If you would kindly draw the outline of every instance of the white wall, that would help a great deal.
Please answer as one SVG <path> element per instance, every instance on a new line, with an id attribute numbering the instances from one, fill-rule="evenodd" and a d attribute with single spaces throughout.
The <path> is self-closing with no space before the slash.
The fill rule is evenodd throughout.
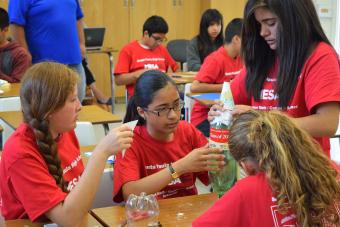
<path id="1" fill-rule="evenodd" d="M 340 0 L 313 0 L 320 19 L 321 24 L 326 34 L 330 41 L 336 49 L 340 55 L 340 4 Z"/>

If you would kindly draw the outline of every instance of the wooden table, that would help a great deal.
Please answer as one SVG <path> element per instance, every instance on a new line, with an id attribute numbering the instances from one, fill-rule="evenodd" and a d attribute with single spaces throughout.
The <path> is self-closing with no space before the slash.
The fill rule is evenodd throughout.
<path id="1" fill-rule="evenodd" d="M 78 119 L 80 121 L 87 121 L 92 123 L 93 124 L 103 124 L 105 129 L 107 130 L 108 128 L 108 124 L 110 123 L 114 123 L 121 122 L 121 118 L 118 116 L 106 111 L 95 105 L 89 105 L 87 106 L 83 106 L 82 109 L 79 114 Z M 11 127 L 15 130 L 20 124 L 23 120 L 21 111 L 10 111 L 6 112 L 0 112 L 0 118 Z"/>
<path id="2" fill-rule="evenodd" d="M 204 105 L 211 106 L 218 103 L 218 98 L 217 100 L 207 99 L 195 97 L 198 95 L 207 94 L 210 94 L 208 93 L 187 93 L 186 96 L 193 99 L 198 102 Z M 216 93 L 211 93 L 212 94 L 218 94 Z"/>
<path id="3" fill-rule="evenodd" d="M 20 90 L 21 84 L 19 83 L 8 83 L 0 86 L 0 90 L 4 91 L 4 93 L 2 94 L 0 94 L 0 98 L 16 97 L 20 96 Z"/>
<path id="4" fill-rule="evenodd" d="M 109 71 L 111 86 L 111 92 L 112 106 L 111 111 L 112 109 L 112 113 L 114 113 L 115 97 L 115 85 L 113 77 L 113 72 L 114 68 L 113 57 L 112 53 L 114 52 L 118 52 L 118 50 L 111 47 L 102 47 L 102 48 L 97 50 L 93 50 L 87 49 L 86 52 L 88 54 L 107 54 L 109 59 L 109 65 L 110 63 Z"/>
<path id="5" fill-rule="evenodd" d="M 177 85 L 189 83 L 192 83 L 194 80 L 197 73 L 198 72 L 177 72 L 173 73 L 169 73 L 168 75 L 174 80 Z"/>
<path id="6" fill-rule="evenodd" d="M 44 223 L 32 222 L 28 220 L 24 219 L 26 220 L 20 219 L 22 220 L 16 220 L 6 221 L 5 224 L 6 227 L 43 227 L 44 225 L 49 223 Z M 85 218 L 83 223 L 79 226 L 82 227 L 99 227 L 103 226 L 95 218 L 89 214 L 87 214 Z"/>
<path id="7" fill-rule="evenodd" d="M 205 212 L 209 208 L 211 207 L 218 198 L 216 193 L 208 193 L 210 194 L 205 194 L 167 199 L 159 200 L 160 213 L 158 219 L 163 227 L 170 226 L 191 226 L 192 221 Z M 125 216 L 125 208 L 122 206 L 114 206 L 110 207 L 100 208 L 92 210 L 94 216 L 96 216 L 109 226 L 118 226 L 126 221 Z"/>

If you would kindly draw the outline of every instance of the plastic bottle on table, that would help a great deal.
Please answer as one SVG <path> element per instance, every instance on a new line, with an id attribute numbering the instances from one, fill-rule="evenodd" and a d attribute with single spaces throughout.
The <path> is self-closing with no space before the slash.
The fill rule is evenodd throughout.
<path id="1" fill-rule="evenodd" d="M 213 190 L 213 191 L 217 193 L 220 198 L 223 194 L 233 186 L 236 181 L 237 171 L 237 163 L 231 155 L 229 151 L 228 142 L 229 131 L 232 121 L 232 117 L 231 112 L 234 107 L 234 103 L 231 91 L 229 82 L 224 82 L 220 98 L 220 100 L 223 104 L 224 109 L 227 109 L 223 112 L 221 112 L 221 115 L 216 117 L 210 124 L 210 130 L 209 147 L 218 148 L 222 150 L 225 157 L 225 161 L 226 165 L 219 171 L 209 171 L 209 177 Z"/>

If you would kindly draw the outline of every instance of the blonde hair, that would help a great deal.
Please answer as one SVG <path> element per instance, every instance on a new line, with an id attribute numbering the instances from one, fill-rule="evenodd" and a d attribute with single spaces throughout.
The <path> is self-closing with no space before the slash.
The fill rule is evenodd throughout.
<path id="1" fill-rule="evenodd" d="M 277 193 L 278 202 L 281 212 L 285 213 L 288 207 L 283 204 L 288 203 L 292 208 L 297 216 L 298 221 L 301 226 L 317 226 L 322 225 L 322 220 L 324 219 L 338 226 L 340 224 L 338 215 L 335 209 L 335 202 L 339 201 L 340 191 L 340 186 L 336 179 L 338 173 L 332 166 L 329 159 L 325 156 L 321 148 L 306 132 L 302 130 L 296 125 L 286 116 L 281 113 L 273 111 L 269 112 L 249 111 L 238 116 L 234 121 L 230 131 L 229 144 L 230 152 L 237 161 L 241 161 L 249 158 L 257 161 L 259 165 L 260 171 L 265 172 L 273 191 Z"/>
<path id="2" fill-rule="evenodd" d="M 23 78 L 20 93 L 24 122 L 28 124 L 33 130 L 38 148 L 48 166 L 49 173 L 53 176 L 58 186 L 65 192 L 67 191 L 67 183 L 63 178 L 63 171 L 61 167 L 61 163 L 58 155 L 56 143 L 50 132 L 48 118 L 48 116 L 63 107 L 67 98 L 74 90 L 78 81 L 78 75 L 66 66 L 58 63 L 46 62 L 42 62 L 34 65 L 27 70 Z"/>

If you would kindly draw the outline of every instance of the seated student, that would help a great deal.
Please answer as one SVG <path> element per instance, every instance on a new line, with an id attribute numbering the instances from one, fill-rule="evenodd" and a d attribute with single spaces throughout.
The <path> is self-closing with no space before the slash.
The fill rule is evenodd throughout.
<path id="1" fill-rule="evenodd" d="M 30 64 L 30 59 L 27 51 L 16 42 L 14 41 L 8 41 L 6 36 L 8 31 L 9 25 L 9 18 L 8 14 L 6 10 L 0 7 L 0 79 L 5 80 L 11 83 L 20 82 L 21 79 L 24 73 Z"/>
<path id="2" fill-rule="evenodd" d="M 84 69 L 86 78 L 86 85 L 90 87 L 90 88 L 93 93 L 94 97 L 95 97 L 98 104 L 107 105 L 112 105 L 112 101 L 111 97 L 108 97 L 103 94 L 101 90 L 99 90 L 96 86 L 94 77 L 88 66 L 88 63 L 86 58 L 85 57 L 82 61 L 82 65 Z"/>
<path id="3" fill-rule="evenodd" d="M 184 121 L 180 121 L 180 112 L 182 105 L 176 85 L 173 80 L 164 73 L 156 70 L 151 70 L 142 74 L 137 81 L 134 93 L 129 102 L 126 115 L 124 121 L 126 122 L 138 119 L 138 125 L 134 130 L 134 138 L 131 148 L 127 149 L 124 158 L 120 153 L 116 158 L 116 162 L 114 166 L 114 188 L 113 197 L 114 201 L 119 202 L 127 199 L 130 194 L 139 194 L 143 192 L 150 194 L 156 193 L 158 199 L 190 195 L 198 194 L 195 185 L 196 176 L 200 178 L 202 182 L 207 183 L 207 172 L 201 171 L 216 170 L 224 165 L 223 156 L 218 149 L 213 149 L 206 146 L 207 142 L 206 138 L 194 127 L 190 124 Z"/>
<path id="4" fill-rule="evenodd" d="M 241 35 L 243 20 L 239 18 L 234 18 L 227 26 L 225 30 L 225 36 L 224 40 L 225 44 L 206 58 L 191 87 L 191 92 L 201 93 L 208 92 L 216 92 L 220 93 L 222 89 L 223 83 L 224 81 L 230 82 L 236 75 L 240 73 L 241 68 L 243 67 L 242 62 L 240 57 Z M 207 118 L 207 114 L 209 110 L 208 106 L 200 104 L 196 102 L 193 107 L 191 118 L 191 123 L 195 125 L 206 137 L 209 137 L 210 126 Z"/>
<path id="5" fill-rule="evenodd" d="M 81 223 L 91 206 L 104 169 L 107 158 L 121 150 L 131 146 L 133 132 L 125 125 L 109 132 L 107 136 L 102 139 L 93 151 L 92 155 L 85 169 L 81 159 L 78 142 L 74 130 L 78 114 L 81 108 L 80 102 L 77 96 L 77 86 L 78 76 L 73 70 L 59 63 L 44 62 L 36 64 L 27 70 L 23 79 L 20 93 L 24 122 L 16 130 L 5 144 L 0 163 L 0 179 L 1 211 L 6 220 L 19 219 L 24 219 L 28 218 L 33 221 L 42 221 L 47 218 L 61 226 L 77 226 Z"/>
<path id="6" fill-rule="evenodd" d="M 340 185 L 336 178 L 339 173 L 332 165 L 329 160 L 322 151 L 321 147 L 303 130 L 293 123 L 291 119 L 281 113 L 273 111 L 269 112 L 251 110 L 239 115 L 234 121 L 230 130 L 229 139 L 229 147 L 232 155 L 249 176 L 239 181 L 218 201 L 207 211 L 193 222 L 193 226 L 203 227 L 208 226 L 233 226 L 244 227 L 253 226 L 270 227 L 275 226 L 279 227 L 288 226 L 318 226 L 331 227 L 340 226 Z"/>
<path id="7" fill-rule="evenodd" d="M 144 72 L 148 70 L 159 70 L 166 73 L 170 66 L 173 72 L 177 71 L 179 67 L 170 55 L 166 48 L 160 44 L 166 40 L 165 36 L 168 31 L 168 26 L 166 22 L 162 17 L 156 16 L 150 16 L 145 22 L 143 26 L 143 34 L 141 40 L 132 42 L 123 47 L 119 54 L 118 60 L 114 71 L 115 77 L 115 81 L 117 85 L 126 85 L 129 98 L 133 95 L 134 85 L 139 76 Z"/>
<path id="8" fill-rule="evenodd" d="M 223 45 L 223 17 L 220 12 L 216 9 L 207 9 L 203 14 L 200 21 L 199 34 L 192 39 L 189 43 L 187 50 L 187 55 L 188 71 L 199 71 L 203 62 L 208 55 Z"/>

